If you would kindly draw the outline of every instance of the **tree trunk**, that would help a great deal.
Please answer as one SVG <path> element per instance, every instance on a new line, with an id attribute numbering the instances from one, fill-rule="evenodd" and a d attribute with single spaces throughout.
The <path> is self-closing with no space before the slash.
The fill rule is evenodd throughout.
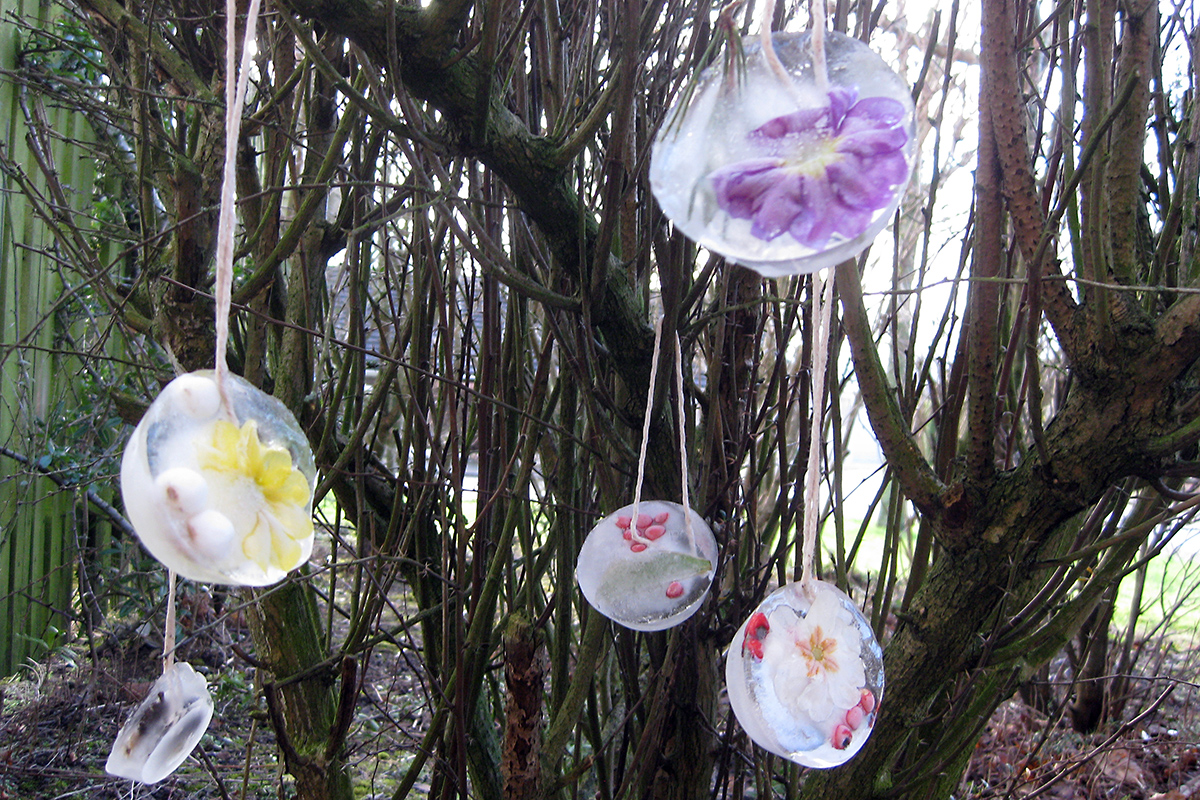
<path id="1" fill-rule="evenodd" d="M 289 580 L 259 595 L 256 602 L 250 605 L 249 620 L 259 659 L 271 674 L 263 678 L 269 712 L 288 771 L 295 779 L 297 800 L 353 800 L 354 794 L 342 751 L 342 743 L 353 709 L 354 692 L 349 694 L 350 702 L 339 708 L 334 667 L 320 643 L 324 640 L 313 595 L 303 584 Z M 342 682 L 354 682 L 354 670 L 342 668 Z"/>

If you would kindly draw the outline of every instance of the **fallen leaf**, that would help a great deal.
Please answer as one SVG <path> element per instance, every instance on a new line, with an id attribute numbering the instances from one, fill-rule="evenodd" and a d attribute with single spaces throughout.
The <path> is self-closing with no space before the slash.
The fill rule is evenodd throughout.
<path id="1" fill-rule="evenodd" d="M 1200 794 L 1200 775 L 1194 777 L 1179 787 L 1168 791 L 1150 796 L 1149 800 L 1191 800 Z"/>
<path id="2" fill-rule="evenodd" d="M 1097 769 L 1106 777 L 1122 785 L 1131 785 L 1140 788 L 1145 788 L 1147 780 L 1144 773 L 1140 766 L 1134 761 L 1130 750 L 1123 748 L 1118 748 L 1101 755 L 1097 760 Z"/>

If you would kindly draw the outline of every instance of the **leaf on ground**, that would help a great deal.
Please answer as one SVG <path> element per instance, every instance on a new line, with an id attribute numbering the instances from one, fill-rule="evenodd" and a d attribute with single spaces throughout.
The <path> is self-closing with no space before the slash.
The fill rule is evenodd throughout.
<path id="1" fill-rule="evenodd" d="M 1100 773 L 1119 784 L 1144 788 L 1147 784 L 1146 777 L 1142 769 L 1133 758 L 1132 752 L 1125 748 L 1117 748 L 1101 755 L 1096 761 L 1097 767 Z"/>
<path id="2" fill-rule="evenodd" d="M 1191 800 L 1196 797 L 1200 796 L 1200 774 L 1192 778 L 1177 788 L 1162 793 L 1158 793 L 1150 796 L 1147 800 Z"/>

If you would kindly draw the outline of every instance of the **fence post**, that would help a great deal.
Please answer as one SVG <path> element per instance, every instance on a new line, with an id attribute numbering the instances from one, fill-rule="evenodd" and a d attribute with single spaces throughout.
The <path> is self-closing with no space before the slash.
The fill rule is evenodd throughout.
<path id="1" fill-rule="evenodd" d="M 43 656 L 70 627 L 74 597 L 77 534 L 76 493 L 44 475 L 66 466 L 50 446 L 62 421 L 63 399 L 70 396 L 80 367 L 77 358 L 61 352 L 62 316 L 54 311 L 65 289 L 57 264 L 42 253 L 51 248 L 51 233 L 7 175 L 0 175 L 0 596 L 0 676 L 9 675 L 28 659 Z M 0 140 L 11 162 L 22 169 L 39 191 L 47 185 L 30 151 L 17 83 L 5 72 L 15 69 L 21 36 L 12 15 L 36 14 L 47 25 L 56 9 L 24 0 L 0 0 Z M 90 198 L 93 170 L 89 161 L 68 142 L 90 134 L 86 121 L 67 110 L 47 105 L 45 110 L 52 129 L 59 134 L 51 147 L 61 183 L 73 190 L 74 202 Z"/>

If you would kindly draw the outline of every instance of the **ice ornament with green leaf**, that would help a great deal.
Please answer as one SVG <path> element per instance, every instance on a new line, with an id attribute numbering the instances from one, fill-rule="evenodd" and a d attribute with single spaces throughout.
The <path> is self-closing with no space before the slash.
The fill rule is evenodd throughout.
<path id="1" fill-rule="evenodd" d="M 609 515 L 593 528 L 580 551 L 576 572 L 578 582 L 586 599 L 601 613 L 628 628 L 645 631 L 662 630 L 681 623 L 698 610 L 712 583 L 717 561 L 717 546 L 711 530 L 699 515 L 677 503 L 644 500 L 636 505 L 630 504 Z"/>

